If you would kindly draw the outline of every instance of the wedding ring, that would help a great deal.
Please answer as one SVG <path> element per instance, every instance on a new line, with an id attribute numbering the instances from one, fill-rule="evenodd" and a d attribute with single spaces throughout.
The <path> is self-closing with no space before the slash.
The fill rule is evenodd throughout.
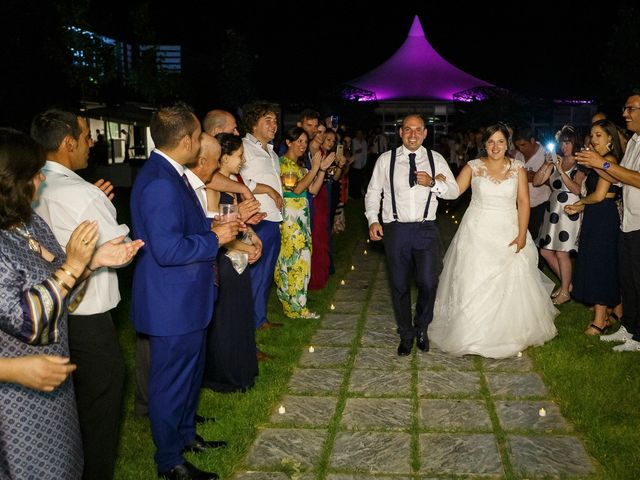
<path id="1" fill-rule="evenodd" d="M 82 242 L 83 245 L 88 245 L 89 242 L 88 241 L 83 239 Z"/>

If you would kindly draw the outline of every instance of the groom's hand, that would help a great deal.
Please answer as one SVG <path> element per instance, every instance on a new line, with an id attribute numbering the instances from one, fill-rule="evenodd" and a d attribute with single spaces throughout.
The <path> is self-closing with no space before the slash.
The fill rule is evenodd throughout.
<path id="1" fill-rule="evenodd" d="M 382 239 L 383 235 L 383 228 L 381 224 L 377 222 L 374 222 L 369 228 L 369 235 L 371 240 L 374 241 L 378 241 Z"/>

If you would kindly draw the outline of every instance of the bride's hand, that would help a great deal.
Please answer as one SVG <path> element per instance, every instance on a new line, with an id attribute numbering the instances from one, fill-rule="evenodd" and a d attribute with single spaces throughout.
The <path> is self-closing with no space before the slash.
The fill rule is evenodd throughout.
<path id="1" fill-rule="evenodd" d="M 524 247 L 526 244 L 526 234 L 522 236 L 518 235 L 509 245 L 509 246 L 514 245 L 516 246 L 516 252 L 514 253 L 519 253 Z"/>

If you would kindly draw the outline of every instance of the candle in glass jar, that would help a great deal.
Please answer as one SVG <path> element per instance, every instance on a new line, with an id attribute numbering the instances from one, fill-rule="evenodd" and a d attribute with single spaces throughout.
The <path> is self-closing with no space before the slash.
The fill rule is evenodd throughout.
<path id="1" fill-rule="evenodd" d="M 283 183 L 286 189 L 292 189 L 295 187 L 297 179 L 295 175 L 290 173 L 283 175 Z"/>

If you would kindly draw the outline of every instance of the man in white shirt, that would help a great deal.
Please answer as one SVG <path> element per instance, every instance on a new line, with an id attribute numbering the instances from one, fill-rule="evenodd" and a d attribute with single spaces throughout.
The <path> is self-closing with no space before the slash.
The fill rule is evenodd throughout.
<path id="1" fill-rule="evenodd" d="M 82 301 L 68 318 L 68 330 L 71 361 L 78 365 L 73 377 L 84 451 L 84 479 L 112 479 L 117 450 L 125 367 L 110 312 L 120 301 L 117 276 L 114 270 L 101 267 L 90 276 Z M 31 136 L 45 148 L 47 160 L 43 169 L 46 179 L 42 184 L 35 210 L 49 225 L 59 243 L 64 247 L 78 224 L 85 220 L 97 220 L 100 236 L 98 245 L 129 234 L 129 227 L 117 223 L 115 208 L 103 190 L 81 178 L 75 171 L 86 168 L 92 142 L 87 121 L 73 113 L 55 109 L 50 109 L 36 116 L 31 124 Z"/>
<path id="2" fill-rule="evenodd" d="M 631 351 L 640 352 L 640 89 L 633 89 L 622 110 L 627 129 L 634 133 L 629 141 L 623 158 L 619 165 L 608 162 L 593 150 L 576 153 L 578 163 L 596 169 L 597 173 L 610 182 L 622 184 L 623 210 L 619 248 L 620 263 L 619 267 L 623 314 L 619 331 L 609 335 L 601 335 L 600 340 L 625 342 L 612 349 L 618 352 Z"/>
<path id="3" fill-rule="evenodd" d="M 459 190 L 454 177 L 445 159 L 437 152 L 428 151 L 422 145 L 427 135 L 424 119 L 418 115 L 408 115 L 404 120 L 399 132 L 404 144 L 394 150 L 382 154 L 376 163 L 365 197 L 365 212 L 369 225 L 370 239 L 374 241 L 382 240 L 383 236 L 395 317 L 401 341 L 397 350 L 398 355 L 406 356 L 411 353 L 414 337 L 419 350 L 428 351 L 429 345 L 426 330 L 433 317 L 433 309 L 441 260 L 439 254 L 439 236 L 435 221 L 438 202 L 436 198 L 453 199 L 459 197 Z M 415 316 L 411 318 L 410 272 L 414 272 L 415 279 L 418 289 Z M 382 197 L 382 225 L 379 220 L 380 201 Z"/>
<path id="4" fill-rule="evenodd" d="M 279 159 L 271 143 L 275 137 L 278 125 L 277 112 L 278 108 L 275 104 L 263 103 L 254 103 L 245 110 L 244 121 L 249 131 L 243 139 L 245 163 L 241 170 L 242 179 L 264 184 L 272 188 L 281 198 L 282 194 Z M 273 282 L 275 265 L 280 251 L 281 241 L 279 224 L 283 219 L 280 206 L 269 194 L 262 193 L 254 195 L 260 203 L 260 211 L 268 215 L 254 227 L 256 234 L 261 238 L 263 246 L 261 260 L 250 267 L 252 287 L 254 299 L 255 321 L 256 328 L 264 328 L 277 325 L 267 321 L 267 306 L 270 288 Z"/>
<path id="5" fill-rule="evenodd" d="M 547 207 L 551 191 L 549 185 L 542 185 L 538 187 L 534 187 L 532 183 L 535 174 L 545 161 L 545 154 L 543 146 L 537 142 L 532 130 L 528 128 L 524 128 L 515 132 L 513 140 L 518 152 L 515 158 L 524 162 L 529 184 L 530 208 L 530 213 L 528 229 L 534 241 L 536 243 L 540 228 L 544 219 L 544 214 Z"/>

